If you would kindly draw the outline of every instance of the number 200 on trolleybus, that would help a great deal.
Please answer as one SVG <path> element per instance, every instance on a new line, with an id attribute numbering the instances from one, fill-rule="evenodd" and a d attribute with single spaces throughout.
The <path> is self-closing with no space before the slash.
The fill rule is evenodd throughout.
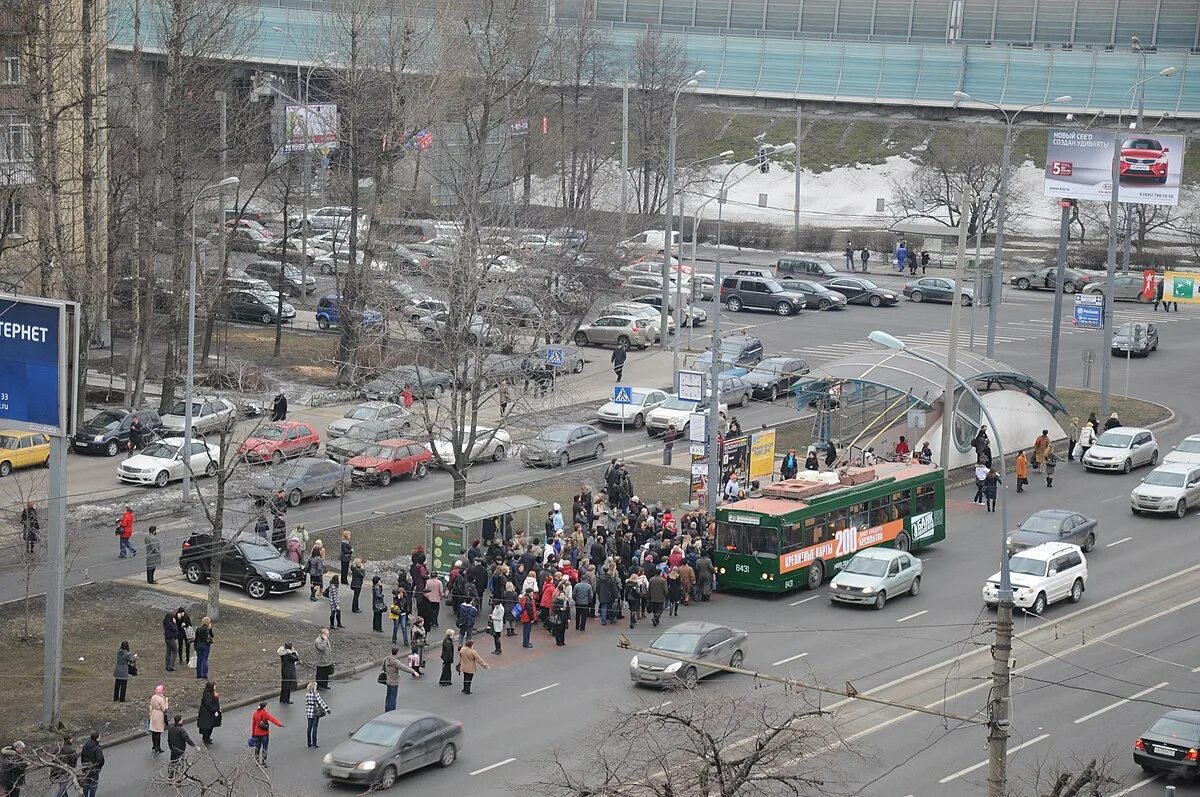
<path id="1" fill-rule="evenodd" d="M 917 551 L 945 538 L 945 490 L 943 470 L 935 466 L 912 463 L 880 463 L 871 467 L 853 467 L 821 473 L 802 471 L 797 477 L 765 486 L 761 496 L 719 506 L 716 516 L 716 545 L 712 557 L 721 588 L 781 592 L 804 587 L 815 588 L 842 568 L 857 551 L 877 545 Z"/>

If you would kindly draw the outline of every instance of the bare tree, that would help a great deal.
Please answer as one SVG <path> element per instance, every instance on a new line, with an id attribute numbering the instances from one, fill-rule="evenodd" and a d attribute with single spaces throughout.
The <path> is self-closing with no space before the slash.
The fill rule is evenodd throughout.
<path id="1" fill-rule="evenodd" d="M 1114 768 L 1118 766 L 1119 756 L 1111 751 L 1100 756 L 1083 759 L 1055 760 L 1044 758 L 1032 763 L 1024 773 L 1016 773 L 1010 776 L 1009 794 L 1013 797 L 1104 797 L 1117 791 L 1122 785 L 1121 781 L 1113 775 Z"/>
<path id="2" fill-rule="evenodd" d="M 632 55 L 632 83 L 637 89 L 630 102 L 631 176 L 639 214 L 648 215 L 660 212 L 665 201 L 670 117 L 674 92 L 689 73 L 684 49 L 675 38 L 667 38 L 656 30 L 647 30 L 637 42 Z M 686 124 L 687 112 L 680 114 L 681 126 Z M 680 99 L 681 105 L 688 100 Z"/>

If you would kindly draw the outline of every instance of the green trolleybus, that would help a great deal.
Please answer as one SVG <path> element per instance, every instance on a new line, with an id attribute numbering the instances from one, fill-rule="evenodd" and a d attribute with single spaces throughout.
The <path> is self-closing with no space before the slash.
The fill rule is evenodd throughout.
<path id="1" fill-rule="evenodd" d="M 855 552 L 873 546 L 888 546 L 903 550 L 918 550 L 945 539 L 945 490 L 943 470 L 935 466 L 903 463 L 882 463 L 869 468 L 850 467 L 836 472 L 801 472 L 797 477 L 767 486 L 760 496 L 719 506 L 716 516 L 716 544 L 712 556 L 721 588 L 782 592 L 804 587 L 815 588 L 838 571 Z"/>

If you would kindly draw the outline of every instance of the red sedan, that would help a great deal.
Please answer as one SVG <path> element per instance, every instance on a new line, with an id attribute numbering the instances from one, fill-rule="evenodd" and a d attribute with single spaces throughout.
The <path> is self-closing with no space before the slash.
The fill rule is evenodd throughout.
<path id="1" fill-rule="evenodd" d="M 257 430 L 240 445 L 238 454 L 249 462 L 277 463 L 287 458 L 305 456 L 313 454 L 318 450 L 320 443 L 319 435 L 312 425 L 306 422 L 294 421 L 283 421 L 266 425 Z"/>
<path id="2" fill-rule="evenodd" d="M 432 453 L 423 445 L 410 439 L 398 438 L 383 441 L 369 445 L 364 452 L 350 459 L 347 464 L 351 469 L 352 479 L 357 482 L 376 483 L 380 486 L 387 486 L 395 477 L 408 476 L 418 480 L 424 478 L 428 471 L 428 464 L 433 458 Z"/>

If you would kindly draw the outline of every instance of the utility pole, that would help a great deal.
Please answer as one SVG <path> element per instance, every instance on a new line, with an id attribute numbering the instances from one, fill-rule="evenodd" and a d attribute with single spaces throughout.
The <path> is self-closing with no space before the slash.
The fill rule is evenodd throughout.
<path id="1" fill-rule="evenodd" d="M 993 646 L 992 693 L 988 708 L 988 760 L 987 797 L 1006 797 L 1008 740 L 1010 692 L 1013 614 L 1012 587 L 1002 578 L 995 629 L 995 642 Z M 1007 550 L 1003 550 L 1004 561 L 1007 561 Z M 1001 541 L 1002 546 L 1006 543 L 1002 536 Z M 1001 576 L 1007 575 L 1006 567 Z"/>
<path id="2" fill-rule="evenodd" d="M 797 146 L 797 154 L 795 159 L 794 188 L 793 237 L 793 248 L 795 252 L 800 252 L 800 215 L 801 181 L 798 149 L 801 141 L 802 127 L 802 106 L 797 105 L 796 116 L 795 142 Z"/>
<path id="3" fill-rule="evenodd" d="M 53 434 L 50 438 L 48 493 L 48 510 L 49 532 L 46 551 L 47 578 L 43 662 L 43 699 L 42 722 L 46 728 L 54 728 L 60 720 L 65 581 L 66 577 L 65 554 L 66 544 L 67 446 L 65 437 Z M 68 428 L 74 425 L 67 419 Z M 68 381 L 69 389 L 74 389 Z"/>
<path id="4" fill-rule="evenodd" d="M 987 336 L 985 352 L 988 359 L 994 356 L 998 317 L 1003 281 L 1002 265 L 1008 185 L 1013 143 L 1013 127 L 1014 115 L 1006 119 L 1005 137 L 1001 165 L 1001 182 L 999 190 L 993 260 L 992 264 Z"/>
<path id="5" fill-rule="evenodd" d="M 1117 232 L 1119 205 L 1119 163 L 1122 134 L 1118 122 L 1118 127 L 1114 134 L 1110 181 L 1112 186 L 1109 211 L 1109 235 L 1107 255 L 1106 274 L 1100 348 L 1102 360 L 1100 408 L 1099 417 L 1105 418 L 1110 412 L 1111 362 L 1111 345 L 1113 330 L 1113 314 L 1112 309 L 1114 304 Z"/>
<path id="6" fill-rule="evenodd" d="M 939 463 L 943 469 L 949 468 L 950 442 L 953 434 L 956 402 L 955 398 L 957 383 L 953 375 L 957 367 L 957 352 L 961 313 L 966 250 L 968 235 L 968 222 L 972 215 L 978 215 L 971 211 L 973 198 L 965 190 L 960 198 L 960 215 L 955 272 L 955 282 L 954 299 L 950 313 L 950 324 L 946 374 L 939 448 Z"/>
<path id="7" fill-rule="evenodd" d="M 1070 199 L 1060 199 L 1059 204 L 1061 209 L 1054 306 L 1048 381 L 1048 389 L 1053 394 L 1056 389 L 1061 333 L 1060 328 L 1063 311 L 1065 271 L 1071 214 L 1075 201 Z"/>
<path id="8" fill-rule="evenodd" d="M 227 162 L 228 145 L 227 138 L 227 112 L 228 96 L 225 91 L 221 90 L 214 93 L 219 105 L 219 153 L 220 175 L 228 175 Z M 228 259 L 228 240 L 226 226 L 226 213 L 225 192 L 223 188 L 218 193 L 218 238 L 221 275 L 220 280 L 223 287 L 226 274 Z"/>
<path id="9" fill-rule="evenodd" d="M 971 304 L 970 321 L 969 350 L 974 353 L 975 347 L 975 326 L 977 310 L 982 293 L 980 260 L 981 256 L 981 247 L 982 225 L 978 219 L 978 205 L 980 198 L 976 196 L 976 211 L 977 221 L 975 227 L 975 249 L 973 283 L 975 297 Z"/>
<path id="10" fill-rule="evenodd" d="M 620 206 L 620 227 L 619 236 L 622 241 L 627 240 L 627 213 L 628 197 L 629 167 L 629 87 L 630 71 L 627 65 L 622 90 L 622 132 L 621 155 Z"/>
<path id="11" fill-rule="evenodd" d="M 661 296 L 660 328 L 659 349 L 666 350 L 669 329 L 670 308 L 669 304 L 670 288 L 669 278 L 673 271 L 671 262 L 673 247 L 673 213 L 677 132 L 678 124 L 676 103 L 672 102 L 669 132 L 665 212 Z M 678 92 L 674 97 L 678 100 Z"/>
<path id="12" fill-rule="evenodd" d="M 297 58 L 297 90 L 301 93 L 302 103 L 301 117 L 304 121 L 304 149 L 301 161 L 302 180 L 301 205 L 301 280 L 300 303 L 307 298 L 308 254 L 308 236 L 306 228 L 311 177 L 312 142 L 309 129 L 308 104 L 308 79 L 301 84 L 300 62 Z M 285 240 L 287 235 L 287 221 L 285 213 L 284 224 L 284 234 Z M 334 269 L 335 278 L 337 273 L 336 258 Z M 334 242 L 335 252 L 337 247 L 336 236 Z"/>

